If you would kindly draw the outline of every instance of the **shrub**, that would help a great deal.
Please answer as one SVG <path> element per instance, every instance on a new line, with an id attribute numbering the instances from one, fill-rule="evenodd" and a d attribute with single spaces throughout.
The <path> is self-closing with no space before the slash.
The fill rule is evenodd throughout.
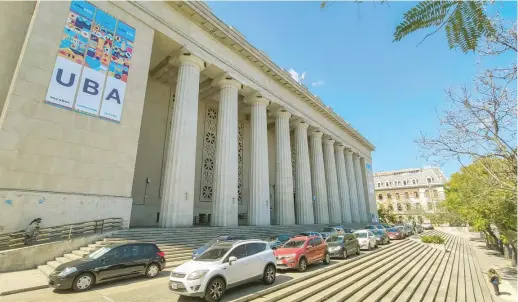
<path id="1" fill-rule="evenodd" d="M 421 236 L 421 241 L 424 243 L 431 243 L 440 244 L 444 244 L 445 240 L 441 236 L 435 235 L 430 235 L 428 236 L 424 235 L 426 236 Z"/>

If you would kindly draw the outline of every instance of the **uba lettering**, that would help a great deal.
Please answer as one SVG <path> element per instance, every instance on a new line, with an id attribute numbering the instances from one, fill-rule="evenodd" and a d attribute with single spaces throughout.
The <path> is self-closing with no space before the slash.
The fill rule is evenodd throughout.
<path id="1" fill-rule="evenodd" d="M 82 89 L 83 92 L 94 96 L 98 95 L 100 93 L 99 88 L 100 84 L 97 82 L 88 78 L 85 78 Z M 61 85 L 67 87 L 71 87 L 74 83 L 76 78 L 76 74 L 72 73 L 70 74 L 69 78 L 65 83 L 63 80 L 63 69 L 59 68 L 56 74 L 56 81 Z M 114 87 L 107 95 L 106 100 L 114 99 L 118 104 L 121 104 L 120 96 L 118 90 Z"/>

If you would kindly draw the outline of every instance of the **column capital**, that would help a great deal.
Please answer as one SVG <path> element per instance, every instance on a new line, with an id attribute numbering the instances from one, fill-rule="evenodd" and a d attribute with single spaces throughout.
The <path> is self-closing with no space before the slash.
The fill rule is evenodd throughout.
<path id="1" fill-rule="evenodd" d="M 242 88 L 242 84 L 238 81 L 234 79 L 234 78 L 227 74 L 224 75 L 218 78 L 214 79 L 212 85 L 217 87 L 222 88 L 228 86 L 237 88 L 238 90 Z"/>
<path id="2" fill-rule="evenodd" d="M 200 71 L 204 69 L 205 67 L 205 63 L 202 59 L 187 51 L 182 51 L 182 52 L 178 57 L 179 62 L 180 60 L 180 64 L 190 64 L 195 66 L 199 68 Z"/>
<path id="3" fill-rule="evenodd" d="M 309 136 L 313 137 L 317 137 L 321 138 L 323 136 L 323 132 L 322 132 L 317 128 L 311 128 L 308 133 L 309 133 Z"/>
<path id="4" fill-rule="evenodd" d="M 324 135 L 322 140 L 324 140 L 322 141 L 326 144 L 329 144 L 334 145 L 335 141 L 332 137 L 328 135 Z"/>
<path id="5" fill-rule="evenodd" d="M 293 126 L 297 128 L 308 129 L 309 125 L 308 123 L 303 120 L 299 118 L 295 118 L 291 123 Z"/>
<path id="6" fill-rule="evenodd" d="M 284 117 L 289 118 L 293 115 L 290 112 L 285 109 L 281 107 L 277 109 L 272 112 L 272 116 L 277 117 Z"/>
<path id="7" fill-rule="evenodd" d="M 345 148 L 346 147 L 342 144 L 335 144 L 334 148 L 335 148 L 336 151 L 343 152 Z"/>
<path id="8" fill-rule="evenodd" d="M 262 96 L 260 93 L 252 93 L 252 94 L 246 97 L 244 101 L 246 101 L 244 102 L 251 105 L 254 104 L 262 104 L 266 106 L 270 105 L 270 101 Z"/>

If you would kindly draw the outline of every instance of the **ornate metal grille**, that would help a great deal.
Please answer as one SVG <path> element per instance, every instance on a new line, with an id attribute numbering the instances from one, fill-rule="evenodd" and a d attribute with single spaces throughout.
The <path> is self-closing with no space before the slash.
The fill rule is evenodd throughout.
<path id="1" fill-rule="evenodd" d="M 213 177 L 215 161 L 216 142 L 217 130 L 217 109 L 211 108 L 207 108 L 206 111 L 203 144 L 202 169 L 200 201 L 211 202 L 213 194 Z"/>
<path id="2" fill-rule="evenodd" d="M 242 193 L 243 173 L 243 138 L 244 126 L 244 122 L 240 120 L 238 120 L 238 203 L 241 204 L 243 203 Z"/>

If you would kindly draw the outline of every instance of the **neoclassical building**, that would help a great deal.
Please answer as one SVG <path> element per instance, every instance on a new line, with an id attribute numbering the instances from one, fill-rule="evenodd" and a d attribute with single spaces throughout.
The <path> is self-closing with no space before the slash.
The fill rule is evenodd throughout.
<path id="1" fill-rule="evenodd" d="M 34 218 L 42 217 L 44 227 L 121 216 L 127 226 L 189 227 L 195 224 L 206 224 L 211 226 L 363 223 L 377 219 L 371 156 L 374 146 L 321 100 L 269 59 L 266 54 L 250 45 L 243 35 L 217 18 L 204 2 L 56 2 L 0 2 L 0 27 L 9 29 L 2 32 L 0 87 L 0 196 L 0 233 L 21 230 Z"/>
<path id="2" fill-rule="evenodd" d="M 426 220 L 424 216 L 428 213 L 435 213 L 438 209 L 437 204 L 441 201 L 445 199 L 445 194 L 444 187 L 448 180 L 440 169 L 434 168 L 406 169 L 384 172 L 379 172 L 374 174 L 374 180 L 377 203 L 393 210 L 395 215 L 402 221 L 415 219 L 421 221 Z"/>

